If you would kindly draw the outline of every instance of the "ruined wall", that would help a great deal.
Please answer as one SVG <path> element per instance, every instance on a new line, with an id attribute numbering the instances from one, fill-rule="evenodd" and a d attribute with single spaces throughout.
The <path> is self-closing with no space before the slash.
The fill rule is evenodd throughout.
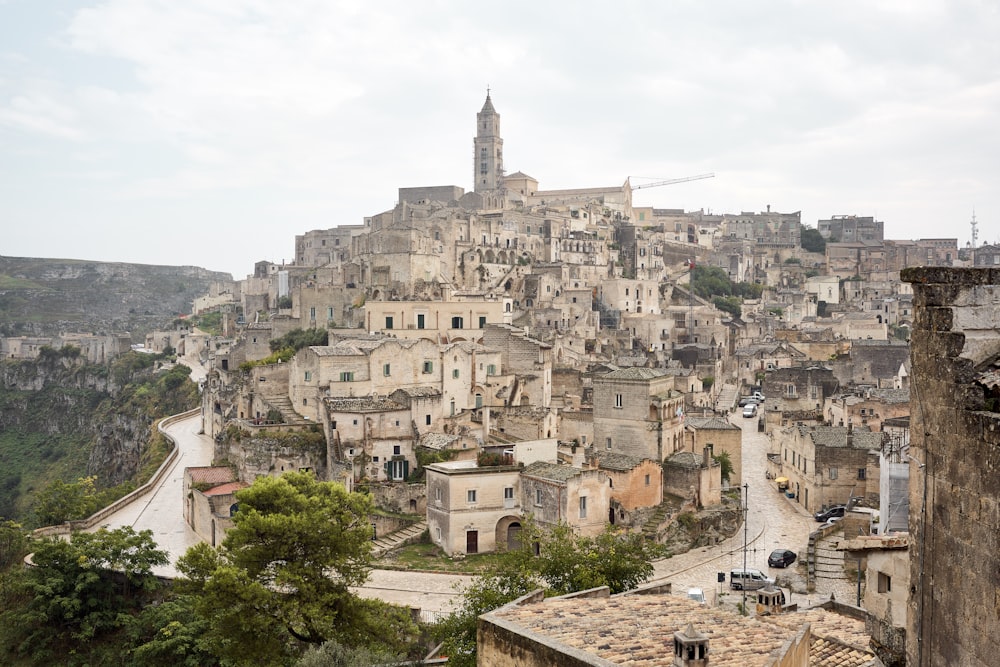
<path id="1" fill-rule="evenodd" d="M 912 343 L 910 498 L 909 528 L 911 535 L 910 588 L 907 629 L 907 664 L 917 667 L 947 664 L 973 666 L 994 665 L 1000 652 L 1000 635 L 996 632 L 1000 578 L 1000 490 L 996 482 L 996 471 L 1000 469 L 1000 414 L 996 413 L 995 363 L 1000 353 L 1000 271 L 985 269 L 951 269 L 922 267 L 903 270 L 901 279 L 913 285 L 915 314 Z"/>

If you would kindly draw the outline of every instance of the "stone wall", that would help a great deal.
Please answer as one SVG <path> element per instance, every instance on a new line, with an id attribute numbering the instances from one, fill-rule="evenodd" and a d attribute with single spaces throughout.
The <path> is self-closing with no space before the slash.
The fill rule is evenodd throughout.
<path id="1" fill-rule="evenodd" d="M 997 412 L 995 367 L 1000 351 L 1000 271 L 989 269 L 951 269 L 922 267 L 903 270 L 900 277 L 914 286 L 915 319 L 912 337 L 910 488 L 910 516 L 911 551 L 907 633 L 907 664 L 919 667 L 942 664 L 976 666 L 994 665 L 1000 652 L 1000 634 L 996 633 L 1000 581 L 1000 493 L 995 474 L 1000 468 L 1000 416 Z"/>

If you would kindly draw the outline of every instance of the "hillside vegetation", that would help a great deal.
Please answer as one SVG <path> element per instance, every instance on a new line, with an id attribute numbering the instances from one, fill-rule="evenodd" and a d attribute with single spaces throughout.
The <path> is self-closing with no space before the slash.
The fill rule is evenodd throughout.
<path id="1" fill-rule="evenodd" d="M 109 498 L 126 492 L 142 481 L 138 476 L 152 454 L 162 458 L 167 448 L 150 446 L 154 420 L 198 406 L 197 386 L 189 379 L 189 369 L 181 365 L 164 369 L 164 357 L 131 352 L 104 366 L 88 364 L 69 346 L 58 351 L 47 349 L 37 361 L 0 361 L 0 518 L 12 518 L 32 525 L 83 517 Z M 63 517 L 48 512 L 36 517 L 31 512 L 35 499 L 56 496 L 65 497 L 88 477 L 93 477 L 92 493 L 82 493 L 87 502 L 74 504 L 76 510 Z"/>

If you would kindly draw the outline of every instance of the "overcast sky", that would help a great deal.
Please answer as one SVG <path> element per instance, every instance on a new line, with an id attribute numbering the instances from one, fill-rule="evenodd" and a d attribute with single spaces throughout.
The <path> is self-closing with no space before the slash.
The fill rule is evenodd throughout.
<path id="1" fill-rule="evenodd" d="M 0 254 L 201 266 L 245 277 L 256 260 L 292 260 L 295 234 L 353 223 L 394 206 L 398 187 L 452 184 L 472 189 L 474 122 L 489 85 L 501 122 L 507 172 L 524 171 L 539 180 L 541 188 L 594 187 L 715 172 L 715 179 L 637 191 L 635 204 L 718 212 L 801 210 L 804 224 L 841 214 L 877 216 L 890 238 L 955 237 L 965 246 L 974 209 L 981 243 L 1000 239 L 1000 12 L 996 0 L 720 1 L 527 2 L 266 0 L 0 0 Z"/>

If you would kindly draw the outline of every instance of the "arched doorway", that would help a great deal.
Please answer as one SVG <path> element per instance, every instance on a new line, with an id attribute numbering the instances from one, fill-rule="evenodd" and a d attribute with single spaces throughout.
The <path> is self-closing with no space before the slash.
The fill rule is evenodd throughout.
<path id="1" fill-rule="evenodd" d="M 519 516 L 508 515 L 502 518 L 498 521 L 496 528 L 496 545 L 498 550 L 505 549 L 509 551 L 518 549 L 521 545 L 520 538 L 522 526 Z"/>

